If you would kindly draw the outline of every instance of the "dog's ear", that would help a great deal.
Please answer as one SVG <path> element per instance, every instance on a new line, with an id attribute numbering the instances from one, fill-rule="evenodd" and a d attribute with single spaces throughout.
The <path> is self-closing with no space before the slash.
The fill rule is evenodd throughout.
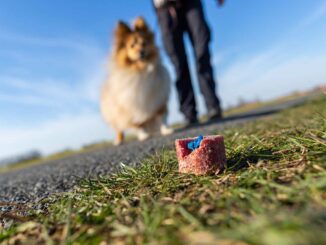
<path id="1" fill-rule="evenodd" d="M 127 36 L 128 35 L 132 32 L 129 26 L 125 23 L 121 21 L 119 21 L 115 30 L 115 38 L 116 48 L 118 49 L 122 48 L 123 45 Z"/>
<path id="2" fill-rule="evenodd" d="M 143 17 L 140 17 L 136 18 L 133 24 L 134 29 L 135 31 L 148 32 L 149 30 L 149 28 L 144 18 Z"/>
<path id="3" fill-rule="evenodd" d="M 131 30 L 129 26 L 125 23 L 121 21 L 119 21 L 116 28 L 115 32 L 115 36 L 118 37 L 124 37 L 132 32 L 131 31 Z"/>

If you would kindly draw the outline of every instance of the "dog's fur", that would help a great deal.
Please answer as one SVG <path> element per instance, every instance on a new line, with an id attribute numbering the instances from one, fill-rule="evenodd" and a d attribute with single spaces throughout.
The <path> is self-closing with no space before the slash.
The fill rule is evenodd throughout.
<path id="1" fill-rule="evenodd" d="M 121 144 L 124 139 L 124 132 L 128 129 L 133 129 L 137 131 L 139 140 L 144 140 L 156 132 L 163 134 L 168 134 L 173 131 L 166 126 L 165 122 L 167 113 L 167 105 L 169 94 L 170 78 L 166 69 L 161 62 L 158 49 L 154 42 L 154 35 L 151 31 L 142 17 L 138 17 L 135 21 L 132 28 L 123 22 L 119 22 L 115 31 L 115 42 L 110 62 L 109 75 L 102 89 L 101 104 L 101 110 L 105 121 L 109 123 L 116 132 L 115 144 Z"/>

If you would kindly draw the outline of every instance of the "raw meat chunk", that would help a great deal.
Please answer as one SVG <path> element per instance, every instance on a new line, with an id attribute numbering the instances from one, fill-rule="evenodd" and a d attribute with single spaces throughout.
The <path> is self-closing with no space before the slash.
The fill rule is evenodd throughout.
<path id="1" fill-rule="evenodd" d="M 179 166 L 179 173 L 191 173 L 197 175 L 201 175 L 214 174 L 218 173 L 224 169 L 226 164 L 226 158 L 224 140 L 223 136 L 216 135 L 214 136 L 204 136 L 202 140 L 200 138 L 195 138 L 177 139 L 175 142 L 176 149 Z M 198 143 L 198 139 L 200 143 L 199 148 L 194 149 L 189 146 L 193 145 L 192 142 Z"/>

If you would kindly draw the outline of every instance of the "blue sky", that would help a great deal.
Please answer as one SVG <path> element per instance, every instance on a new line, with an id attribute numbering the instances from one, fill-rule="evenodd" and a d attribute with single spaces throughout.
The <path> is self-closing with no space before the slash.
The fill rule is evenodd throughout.
<path id="1" fill-rule="evenodd" d="M 100 87 L 106 73 L 106 62 L 112 40 L 112 31 L 118 19 L 129 21 L 139 15 L 145 16 L 152 28 L 157 30 L 158 26 L 150 0 L 97 1 L 81 0 L 76 1 L 58 0 L 53 1 L 47 0 L 1 0 L 0 7 L 0 158 L 37 148 L 46 154 L 67 148 L 75 148 L 84 144 L 112 138 L 114 133 L 103 123 L 99 110 L 98 101 Z M 326 2 L 322 0 L 253 0 L 249 1 L 237 0 L 228 0 L 223 8 L 218 8 L 214 0 L 203 0 L 208 20 L 213 31 L 213 40 L 211 45 L 215 74 L 219 81 L 218 92 L 222 98 L 224 107 L 236 104 L 240 97 L 249 100 L 258 99 L 268 99 L 297 90 L 303 90 L 326 82 Z M 170 122 L 183 119 L 178 110 L 174 89 L 170 101 Z M 195 82 L 200 113 L 206 112 Z M 173 70 L 163 51 L 163 57 L 173 76 Z M 162 47 L 159 34 L 157 31 L 157 44 Z M 189 57 L 193 56 L 188 43 Z"/>

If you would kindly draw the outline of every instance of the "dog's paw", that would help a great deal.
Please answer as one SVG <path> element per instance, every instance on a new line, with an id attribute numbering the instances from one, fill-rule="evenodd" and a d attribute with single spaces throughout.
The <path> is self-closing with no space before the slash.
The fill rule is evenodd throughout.
<path id="1" fill-rule="evenodd" d="M 167 125 L 162 125 L 160 129 L 161 136 L 162 135 L 169 135 L 173 133 L 175 131 L 171 128 L 166 126 Z"/>
<path id="2" fill-rule="evenodd" d="M 118 146 L 123 144 L 123 141 L 114 140 L 113 144 L 114 146 Z"/>
<path id="3" fill-rule="evenodd" d="M 147 132 L 143 131 L 139 131 L 137 135 L 138 140 L 140 141 L 144 141 L 150 137 L 150 136 Z"/>

